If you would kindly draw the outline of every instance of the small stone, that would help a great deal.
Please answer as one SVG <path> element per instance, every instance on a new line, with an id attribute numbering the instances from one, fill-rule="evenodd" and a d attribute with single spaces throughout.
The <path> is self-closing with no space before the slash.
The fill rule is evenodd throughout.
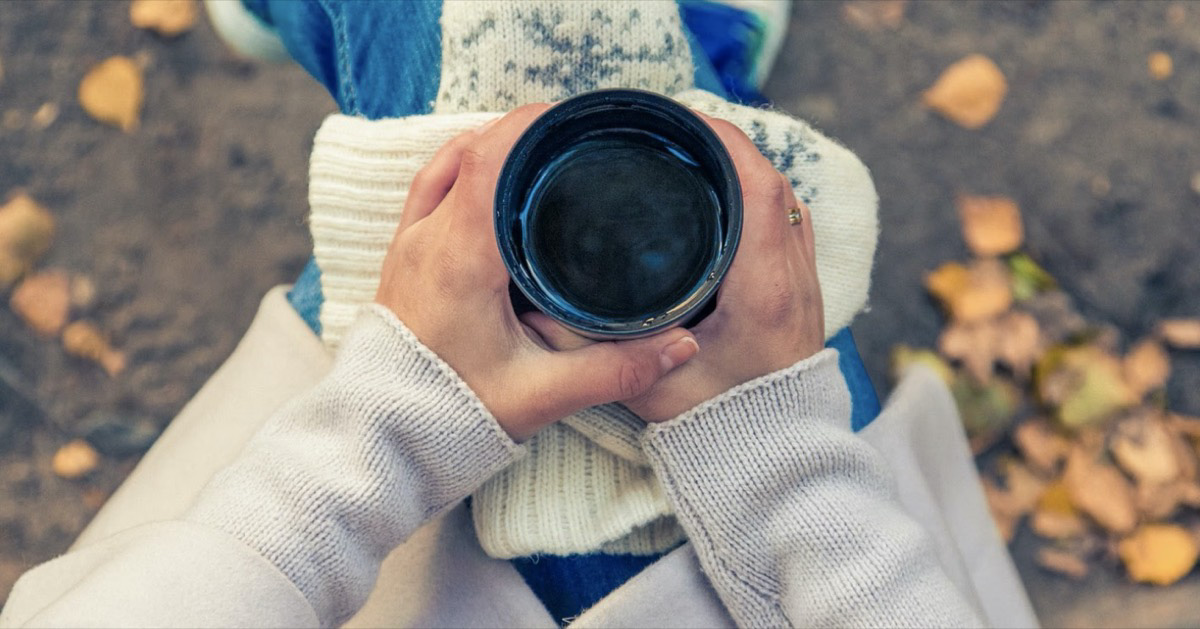
<path id="1" fill-rule="evenodd" d="M 1196 194 L 1200 196 L 1200 172 L 1195 172 L 1192 176 L 1189 182 L 1191 190 Z"/>
<path id="2" fill-rule="evenodd" d="M 59 477 L 70 480 L 79 479 L 91 473 L 99 465 L 99 454 L 85 440 L 77 439 L 61 447 L 54 455 L 52 461 L 52 470 Z"/>
<path id="3" fill-rule="evenodd" d="M 77 274 L 71 277 L 70 292 L 70 301 L 72 308 L 78 311 L 85 311 L 91 308 L 95 303 L 97 295 L 97 291 L 95 285 L 89 277 Z"/>

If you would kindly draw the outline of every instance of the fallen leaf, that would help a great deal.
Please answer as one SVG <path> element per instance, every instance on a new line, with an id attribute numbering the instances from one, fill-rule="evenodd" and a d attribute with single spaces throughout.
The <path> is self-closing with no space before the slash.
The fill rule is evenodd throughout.
<path id="1" fill-rule="evenodd" d="M 55 222 L 51 214 L 25 193 L 18 193 L 0 208 L 0 291 L 5 290 L 30 269 L 35 262 L 48 250 L 52 242 L 55 229 Z"/>
<path id="2" fill-rule="evenodd" d="M 1170 374 L 1170 363 L 1168 354 L 1156 340 L 1146 339 L 1134 346 L 1122 361 L 1122 370 L 1124 378 L 1129 387 L 1136 395 L 1140 397 L 1151 391 L 1162 388 L 1166 383 Z"/>
<path id="3" fill-rule="evenodd" d="M 128 133 L 137 127 L 144 96 L 144 89 L 142 71 L 132 59 L 122 56 L 113 56 L 95 66 L 86 74 L 80 84 L 78 96 L 81 104 L 85 111 L 96 120 L 119 127 Z"/>
<path id="4" fill-rule="evenodd" d="M 1121 372 L 1121 363 L 1112 355 L 1093 345 L 1078 346 L 1059 346 L 1050 350 L 1039 360 L 1035 369 L 1036 388 L 1042 401 L 1055 409 L 1055 416 L 1065 427 L 1076 428 L 1103 420 L 1141 400 L 1126 384 Z"/>
<path id="5" fill-rule="evenodd" d="M 1117 464 L 1140 483 L 1150 485 L 1167 483 L 1180 477 L 1180 466 L 1175 457 L 1172 436 L 1164 423 L 1153 411 L 1136 412 L 1116 425 L 1109 447 Z"/>
<path id="6" fill-rule="evenodd" d="M 1142 526 L 1132 535 L 1122 540 L 1118 545 L 1118 553 L 1133 580 L 1139 582 L 1146 582 L 1164 586 L 1172 584 L 1188 574 L 1192 569 L 1200 553 L 1195 540 L 1189 532 L 1179 526 L 1167 524 L 1148 524 Z"/>
<path id="7" fill-rule="evenodd" d="M 1005 508 L 1007 497 L 1007 492 L 999 487 L 989 479 L 983 478 L 982 483 L 985 497 L 998 533 L 1006 543 L 1012 542 L 1020 518 L 1009 514 Z"/>
<path id="8" fill-rule="evenodd" d="M 1039 293 L 1021 303 L 1022 310 L 1032 315 L 1038 323 L 1043 346 L 1048 347 L 1073 340 L 1081 335 L 1087 328 L 1087 321 L 1076 311 L 1069 296 L 1061 290 L 1053 290 Z M 1014 296 L 1016 290 L 1014 280 Z"/>
<path id="9" fill-rule="evenodd" d="M 1159 337 L 1168 345 L 1178 349 L 1200 349 L 1200 319 L 1169 319 L 1160 322 L 1157 332 Z"/>
<path id="10" fill-rule="evenodd" d="M 54 454 L 51 464 L 53 472 L 59 477 L 71 480 L 82 478 L 93 471 L 99 463 L 99 455 L 87 442 L 81 439 L 76 439 L 64 445 Z"/>
<path id="11" fill-rule="evenodd" d="M 991 59 L 983 55 L 975 54 L 964 58 L 949 66 L 923 95 L 922 100 L 924 104 L 959 125 L 968 129 L 978 129 L 985 125 L 996 115 L 1007 93 L 1007 82 L 1002 72 Z"/>
<path id="12" fill-rule="evenodd" d="M 30 328 L 40 335 L 48 337 L 56 335 L 66 323 L 69 312 L 69 274 L 60 270 L 48 270 L 29 276 L 21 282 L 11 296 L 10 303 L 12 310 L 18 314 Z"/>
<path id="13" fill-rule="evenodd" d="M 1018 517 L 1026 515 L 1034 508 L 1046 487 L 1045 483 L 1020 462 L 1009 458 L 1002 462 L 998 475 L 1003 482 L 1003 487 L 993 485 L 991 489 L 994 510 L 1004 515 Z"/>
<path id="14" fill-rule="evenodd" d="M 88 487 L 82 494 L 81 499 L 84 505 L 91 511 L 97 511 L 102 507 L 109 497 L 109 493 L 98 487 Z"/>
<path id="15" fill-rule="evenodd" d="M 959 323 L 955 322 L 947 326 L 938 337 L 938 350 L 949 359 L 961 362 L 969 375 L 980 385 L 985 385 L 989 382 L 994 371 L 993 366 L 995 359 L 995 348 L 998 343 L 995 326 L 989 322 L 979 323 Z"/>
<path id="16" fill-rule="evenodd" d="M 968 267 L 955 262 L 945 264 L 927 276 L 926 285 L 931 294 L 940 301 L 953 320 L 965 322 L 979 321 L 1004 313 L 1012 304 L 1012 292 L 1007 268 L 998 260 L 976 260 Z"/>
<path id="17" fill-rule="evenodd" d="M 999 362 L 1008 366 L 1016 376 L 1023 379 L 1029 376 L 1032 366 L 1043 350 L 1040 331 L 1037 321 L 1031 314 L 1018 311 L 1009 311 L 996 322 L 996 336 L 997 344 L 995 349 Z"/>
<path id="18" fill-rule="evenodd" d="M 1156 80 L 1162 81 L 1170 77 L 1173 73 L 1173 62 L 1171 57 L 1166 53 L 1162 51 L 1155 51 L 1148 56 L 1148 69 L 1151 76 Z"/>
<path id="19" fill-rule="evenodd" d="M 1021 400 L 1021 391 L 1009 381 L 1002 378 L 993 378 L 987 385 L 980 385 L 969 377 L 958 377 L 950 387 L 958 408 L 973 451 L 978 454 L 994 443 L 1005 433 L 1012 422 Z"/>
<path id="20" fill-rule="evenodd" d="M 1069 552 L 1051 548 L 1042 548 L 1037 553 L 1036 560 L 1039 566 L 1052 572 L 1077 580 L 1085 578 L 1089 570 L 1083 559 Z"/>
<path id="21" fill-rule="evenodd" d="M 70 303 L 72 308 L 78 311 L 84 311 L 90 308 L 96 301 L 97 293 L 95 285 L 90 278 L 82 275 L 75 275 L 71 277 L 70 294 Z"/>
<path id="22" fill-rule="evenodd" d="M 849 24 L 862 31 L 871 32 L 887 29 L 892 30 L 899 28 L 903 23 L 907 7 L 907 0 L 848 0 L 842 4 L 842 18 Z"/>
<path id="23" fill-rule="evenodd" d="M 1063 480 L 1072 504 L 1107 530 L 1117 533 L 1127 533 L 1133 530 L 1137 523 L 1137 515 L 1133 488 L 1115 467 L 1098 462 L 1081 448 L 1075 447 L 1068 457 Z"/>
<path id="24" fill-rule="evenodd" d="M 1080 537 L 1087 532 L 1087 523 L 1078 515 L 1073 513 L 1069 514 L 1063 514 L 1039 510 L 1035 510 L 1030 519 L 1030 526 L 1035 534 L 1045 539 L 1060 540 Z"/>
<path id="25" fill-rule="evenodd" d="M 1010 253 L 1021 246 L 1024 236 L 1019 207 L 1012 199 L 1005 197 L 990 197 L 967 195 L 958 195 L 956 202 L 966 243 L 972 252 L 978 257 L 987 257 Z"/>
<path id="26" fill-rule="evenodd" d="M 159 34 L 168 37 L 174 37 L 191 30 L 197 21 L 198 13 L 197 3 L 193 0 L 133 0 L 130 6 L 130 20 L 134 27 L 153 30 Z"/>
<path id="27" fill-rule="evenodd" d="M 1171 517 L 1185 497 L 1185 491 L 1188 491 L 1189 484 L 1184 482 L 1171 482 L 1162 484 L 1138 483 L 1135 488 L 1135 505 L 1143 521 L 1157 521 Z"/>
<path id="28" fill-rule="evenodd" d="M 1019 302 L 1024 302 L 1033 298 L 1039 294 L 1054 288 L 1058 285 L 1053 277 L 1025 253 L 1019 252 L 1006 257 L 1012 280 L 1012 287 L 1014 298 Z"/>
<path id="29" fill-rule="evenodd" d="M 924 365 L 932 370 L 949 386 L 955 378 L 952 368 L 935 353 L 929 350 L 919 350 L 902 345 L 894 347 L 892 354 L 892 373 L 895 380 L 899 381 L 905 371 L 913 365 Z"/>
<path id="30" fill-rule="evenodd" d="M 63 344 L 66 351 L 70 354 L 91 360 L 100 364 L 110 376 L 115 376 L 123 371 L 126 365 L 126 358 L 124 354 L 112 348 L 100 330 L 93 324 L 87 321 L 78 321 L 69 325 L 63 332 Z"/>
<path id="31" fill-rule="evenodd" d="M 1170 413 L 1169 417 L 1169 421 L 1173 429 L 1177 430 L 1183 435 L 1191 438 L 1195 440 L 1200 440 L 1200 418 L 1188 416 L 1176 413 Z"/>
<path id="32" fill-rule="evenodd" d="M 1044 419 L 1037 418 L 1024 421 L 1015 428 L 1013 435 L 1014 443 L 1024 459 L 1035 469 L 1045 474 L 1052 475 L 1057 471 L 1059 463 L 1064 460 L 1070 449 L 1070 444 L 1065 438 L 1054 431 Z"/>
<path id="33" fill-rule="evenodd" d="M 36 131 L 41 131 L 53 124 L 55 120 L 58 120 L 58 104 L 54 103 L 42 103 L 42 106 L 37 108 L 37 111 L 33 112 L 33 116 L 29 118 L 29 125 Z"/>

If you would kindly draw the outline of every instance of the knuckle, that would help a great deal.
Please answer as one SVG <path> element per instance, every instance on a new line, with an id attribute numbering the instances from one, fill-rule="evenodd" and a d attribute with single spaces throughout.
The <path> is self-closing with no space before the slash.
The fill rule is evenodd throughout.
<path id="1" fill-rule="evenodd" d="M 465 178 L 472 178 L 485 172 L 490 162 L 490 158 L 489 153 L 485 145 L 477 141 L 475 141 L 464 147 L 462 154 L 460 168 Z"/>
<path id="2" fill-rule="evenodd" d="M 748 192 L 756 203 L 767 206 L 773 209 L 779 209 L 785 207 L 788 203 L 787 197 L 790 191 L 783 177 L 764 159 L 764 163 L 759 165 L 748 178 Z"/>
<path id="3" fill-rule="evenodd" d="M 617 391 L 622 401 L 637 397 L 646 391 L 648 379 L 644 368 L 635 362 L 631 361 L 626 361 L 619 366 L 617 378 Z"/>

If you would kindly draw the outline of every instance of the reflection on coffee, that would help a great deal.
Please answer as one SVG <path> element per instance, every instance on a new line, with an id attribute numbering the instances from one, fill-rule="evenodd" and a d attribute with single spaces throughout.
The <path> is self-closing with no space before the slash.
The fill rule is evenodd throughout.
<path id="1" fill-rule="evenodd" d="M 669 310 L 704 282 L 721 243 L 718 200 L 695 159 L 682 148 L 655 134 L 630 130 L 581 141 L 551 161 L 535 181 L 519 218 L 533 277 L 545 292 L 565 308 L 623 320 L 652 317 Z"/>

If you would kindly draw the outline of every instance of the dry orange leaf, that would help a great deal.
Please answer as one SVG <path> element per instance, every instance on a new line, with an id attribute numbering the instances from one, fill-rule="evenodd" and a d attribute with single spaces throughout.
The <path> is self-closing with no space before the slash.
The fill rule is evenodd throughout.
<path id="1" fill-rule="evenodd" d="M 922 103 L 959 125 L 969 129 L 978 129 L 988 123 L 997 113 L 1005 97 L 1008 87 L 1003 73 L 995 63 L 986 56 L 975 54 L 964 58 L 949 66 L 922 96 Z"/>
<path id="2" fill-rule="evenodd" d="M 952 323 L 943 330 L 938 340 L 938 350 L 949 359 L 962 362 L 967 372 L 980 384 L 986 384 L 992 378 L 995 355 L 994 347 L 998 343 L 995 334 L 995 327 L 987 323 Z"/>
<path id="3" fill-rule="evenodd" d="M 932 295 L 937 298 L 955 321 L 969 322 L 980 321 L 1003 313 L 1011 307 L 1013 299 L 1008 269 L 999 260 L 976 260 L 968 267 L 955 262 L 946 263 L 926 277 L 926 286 Z"/>
<path id="4" fill-rule="evenodd" d="M 1078 580 L 1086 577 L 1088 570 L 1087 564 L 1077 555 L 1061 550 L 1050 548 L 1041 548 L 1035 559 L 1040 566 L 1052 572 Z"/>
<path id="5" fill-rule="evenodd" d="M 101 365 L 110 376 L 115 376 L 122 372 L 126 366 L 126 358 L 123 353 L 112 348 L 103 334 L 95 325 L 87 321 L 77 321 L 68 326 L 63 332 L 63 344 L 66 351 L 71 354 L 94 361 Z"/>
<path id="6" fill-rule="evenodd" d="M 55 229 L 55 223 L 51 214 L 25 193 L 18 193 L 0 208 L 0 291 L 5 290 L 24 274 L 50 247 Z"/>
<path id="7" fill-rule="evenodd" d="M 1109 447 L 1117 463 L 1127 472 L 1140 483 L 1153 485 L 1167 483 L 1180 477 L 1181 469 L 1176 457 L 1172 436 L 1163 421 L 1150 412 L 1141 412 L 1117 424 Z"/>
<path id="8" fill-rule="evenodd" d="M 1167 353 L 1159 343 L 1151 339 L 1146 339 L 1134 346 L 1122 361 L 1122 370 L 1125 381 L 1137 396 L 1142 396 L 1149 392 L 1163 387 L 1167 381 L 1171 370 L 1169 357 Z"/>
<path id="9" fill-rule="evenodd" d="M 863 31 L 871 32 L 886 29 L 897 29 L 903 22 L 907 6 L 908 0 L 849 0 L 843 3 L 842 10 L 843 19 L 851 25 Z"/>
<path id="10" fill-rule="evenodd" d="M 1127 533 L 1133 530 L 1137 523 L 1134 491 L 1130 484 L 1115 467 L 1097 462 L 1080 447 L 1075 447 L 1069 456 L 1063 478 L 1067 491 L 1073 505 L 1107 530 L 1117 533 Z"/>
<path id="11" fill-rule="evenodd" d="M 137 127 L 144 96 L 144 88 L 142 70 L 132 59 L 122 56 L 113 56 L 95 66 L 86 74 L 80 84 L 78 96 L 81 104 L 85 111 L 96 120 L 119 127 L 128 133 Z"/>
<path id="12" fill-rule="evenodd" d="M 191 30 L 197 21 L 198 13 L 198 7 L 195 0 L 133 0 L 130 6 L 130 20 L 135 27 L 154 30 L 161 35 L 168 37 L 174 37 Z"/>
<path id="13" fill-rule="evenodd" d="M 1159 337 L 1163 339 L 1166 344 L 1179 349 L 1200 349 L 1200 319 L 1170 319 L 1160 322 L 1157 330 Z"/>
<path id="14" fill-rule="evenodd" d="M 1148 524 L 1141 527 L 1132 535 L 1121 541 L 1118 546 L 1118 553 L 1134 581 L 1151 583 L 1164 586 L 1172 584 L 1188 574 L 1195 564 L 1200 552 L 1195 540 L 1189 532 L 1179 526 L 1167 524 Z"/>
<path id="15" fill-rule="evenodd" d="M 1087 531 L 1087 524 L 1079 515 L 1058 513 L 1037 509 L 1030 518 L 1030 525 L 1035 534 L 1043 538 L 1056 540 L 1076 538 L 1084 535 Z"/>
<path id="16" fill-rule="evenodd" d="M 1028 313 L 1017 311 L 1009 311 L 996 322 L 997 336 L 996 352 L 998 360 L 1010 367 L 1015 375 L 1024 378 L 1028 376 L 1033 364 L 1043 351 L 1040 328 L 1036 319 Z"/>
<path id="17" fill-rule="evenodd" d="M 62 446 L 54 455 L 51 462 L 53 472 L 58 476 L 70 480 L 82 478 L 93 471 L 99 463 L 99 455 L 84 439 L 77 439 Z"/>
<path id="18" fill-rule="evenodd" d="M 966 195 L 959 195 L 956 201 L 966 243 L 974 254 L 981 257 L 995 256 L 1012 252 L 1022 245 L 1024 234 L 1019 207 L 1012 199 L 1005 197 L 990 197 Z"/>
<path id="19" fill-rule="evenodd" d="M 1148 56 L 1148 69 L 1151 76 L 1156 80 L 1164 80 L 1170 77 L 1173 73 L 1173 62 L 1171 57 L 1166 53 L 1162 51 L 1155 51 Z"/>
<path id="20" fill-rule="evenodd" d="M 1046 474 L 1054 474 L 1059 464 L 1066 456 L 1070 448 L 1069 442 L 1063 437 L 1054 431 L 1044 419 L 1033 419 L 1022 422 L 1015 430 L 1013 435 L 1014 443 L 1025 460 L 1037 470 Z M 1065 487 L 1063 496 L 1065 500 Z"/>
<path id="21" fill-rule="evenodd" d="M 45 336 L 55 336 L 66 323 L 70 307 L 70 277 L 66 272 L 59 270 L 49 270 L 29 276 L 14 291 L 10 300 L 11 307 L 35 333 Z"/>

